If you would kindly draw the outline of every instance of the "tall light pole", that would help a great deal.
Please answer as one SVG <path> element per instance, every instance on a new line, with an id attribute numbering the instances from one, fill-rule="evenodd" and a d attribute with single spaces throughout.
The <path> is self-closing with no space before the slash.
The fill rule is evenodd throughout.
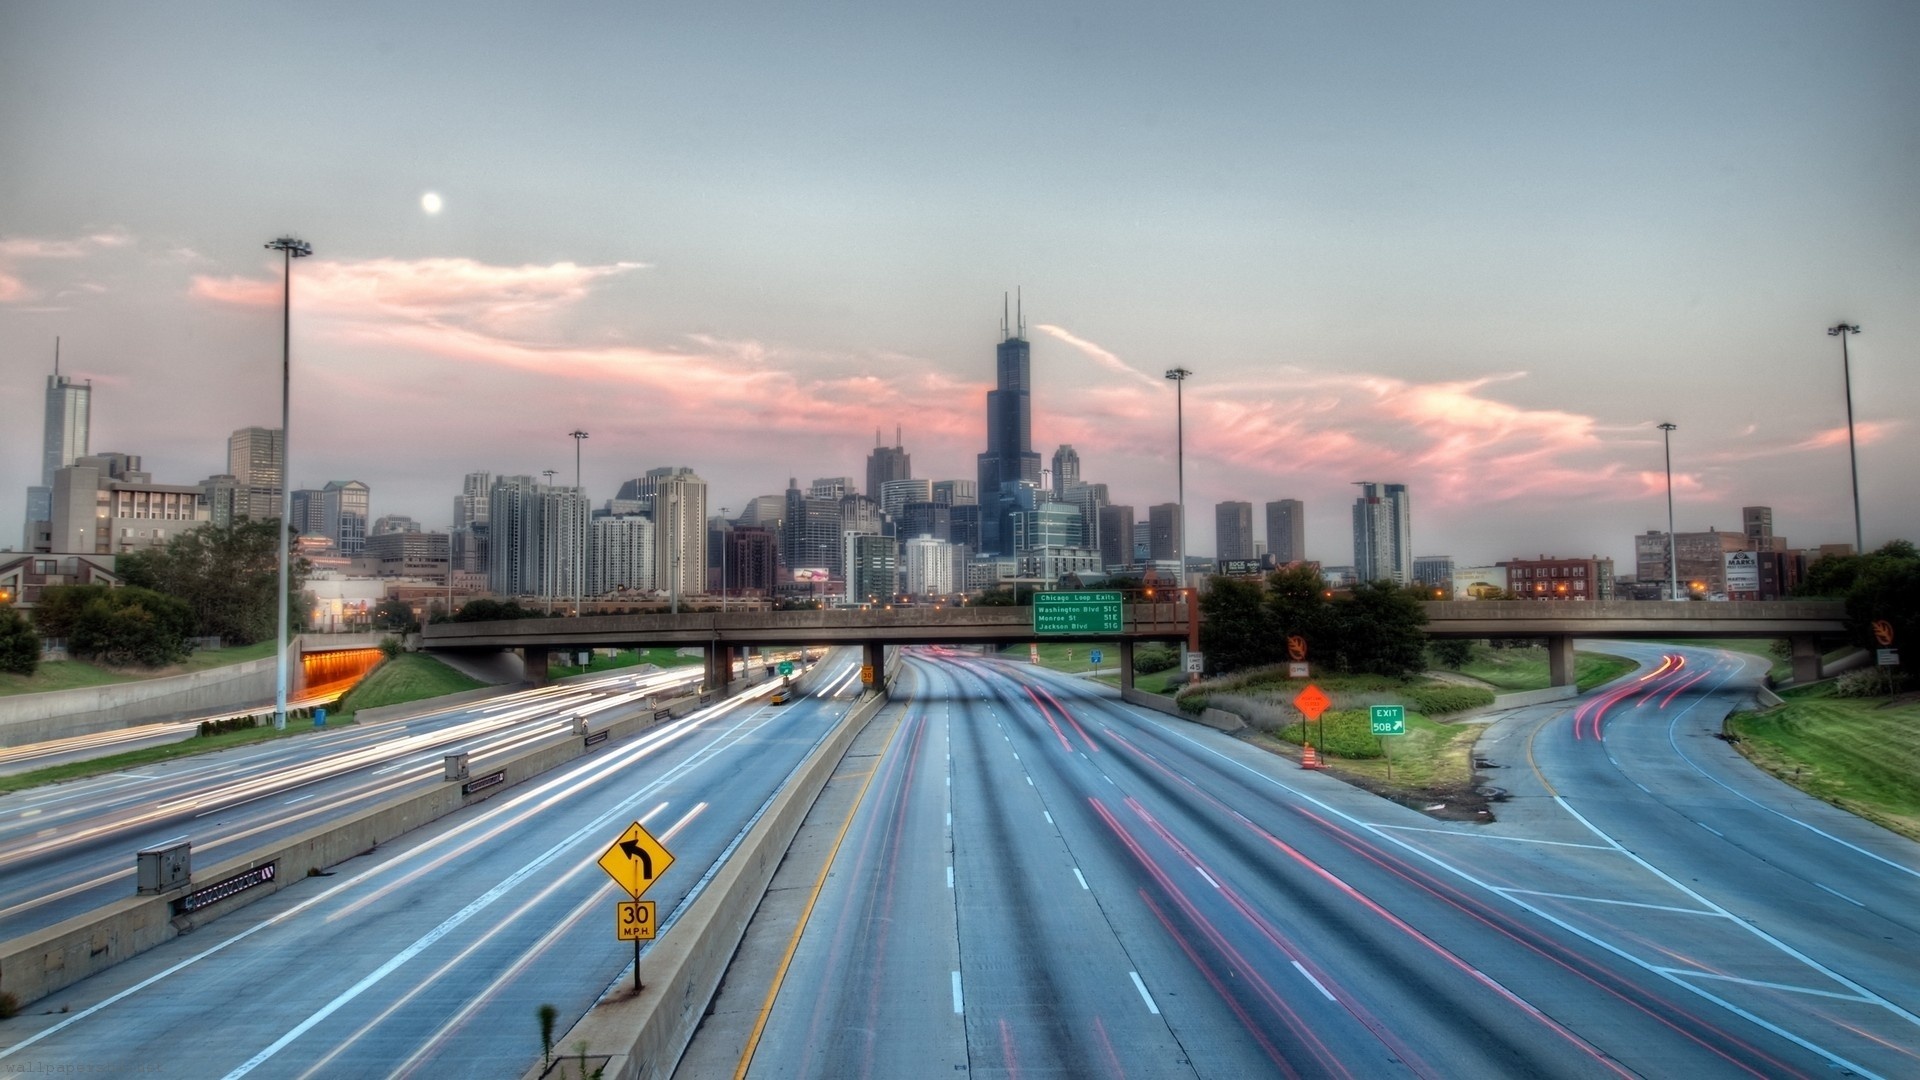
<path id="1" fill-rule="evenodd" d="M 1670 440 L 1671 433 L 1678 426 L 1670 422 L 1664 422 L 1658 425 L 1663 432 L 1663 442 L 1665 446 L 1666 478 L 1669 519 L 1668 545 L 1669 549 L 1669 600 L 1677 599 L 1677 549 L 1675 533 Z"/>
<path id="2" fill-rule="evenodd" d="M 1843 348 L 1843 381 L 1845 392 L 1853 507 L 1856 529 L 1856 554 L 1864 554 L 1864 543 L 1858 483 L 1857 460 L 1850 378 L 1850 362 L 1847 338 L 1860 332 L 1860 326 L 1842 323 L 1827 329 L 1828 335 L 1840 337 Z"/>
<path id="3" fill-rule="evenodd" d="M 1176 383 L 1176 433 L 1177 495 L 1179 508 L 1177 546 L 1179 563 L 1178 572 L 1178 583 L 1184 587 L 1186 578 L 1185 551 L 1184 463 L 1183 398 L 1183 383 L 1194 373 L 1183 367 L 1174 367 L 1165 371 L 1165 378 Z"/>
<path id="4" fill-rule="evenodd" d="M 728 528 L 724 531 L 722 543 L 722 613 L 726 612 L 728 607 L 728 560 L 732 529 L 728 517 L 730 509 L 723 506 L 719 509 L 723 521 L 728 521 Z"/>
<path id="5" fill-rule="evenodd" d="M 311 256 L 312 246 L 287 235 L 266 243 L 265 248 L 283 252 L 283 345 L 282 390 L 281 464 L 279 480 L 282 491 L 279 518 L 275 728 L 282 731 L 286 728 L 289 678 L 289 603 L 290 563 L 288 530 L 291 518 L 291 493 L 288 445 L 288 432 L 290 413 L 290 326 L 291 262 L 294 258 Z"/>
<path id="6" fill-rule="evenodd" d="M 579 537 L 576 553 L 575 576 L 575 602 L 574 613 L 577 617 L 581 612 L 584 589 L 584 579 L 586 552 L 586 536 L 584 528 Z M 590 436 L 583 430 L 577 429 L 569 433 L 576 443 L 576 498 L 584 502 L 584 493 L 581 477 L 581 442 Z"/>
<path id="7" fill-rule="evenodd" d="M 554 549 L 556 545 L 551 520 L 555 515 L 545 511 L 556 502 L 552 488 L 552 482 L 556 471 L 551 469 L 541 470 L 546 480 L 546 490 L 542 496 L 544 504 L 542 517 L 549 522 L 543 529 L 543 547 L 545 610 L 546 615 L 551 616 L 554 569 L 557 558 Z"/>

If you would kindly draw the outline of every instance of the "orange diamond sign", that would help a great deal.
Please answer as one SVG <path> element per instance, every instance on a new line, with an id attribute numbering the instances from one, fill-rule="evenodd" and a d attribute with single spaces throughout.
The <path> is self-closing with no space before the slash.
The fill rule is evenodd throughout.
<path id="1" fill-rule="evenodd" d="M 1315 685 L 1310 684 L 1292 700 L 1295 705 L 1309 720 L 1317 720 L 1332 704 L 1331 699 Z"/>

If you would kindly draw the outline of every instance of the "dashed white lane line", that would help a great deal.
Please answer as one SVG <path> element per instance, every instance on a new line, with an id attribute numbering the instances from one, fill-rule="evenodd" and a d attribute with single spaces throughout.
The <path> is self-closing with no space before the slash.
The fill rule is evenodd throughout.
<path id="1" fill-rule="evenodd" d="M 1025 776 L 1026 781 L 1030 786 L 1034 786 L 1033 781 L 1030 775 Z"/>
<path id="2" fill-rule="evenodd" d="M 954 888 L 954 868 L 950 865 L 946 867 L 946 884 L 949 889 Z"/>
<path id="3" fill-rule="evenodd" d="M 1217 889 L 1220 888 L 1219 884 L 1202 868 L 1196 865 L 1193 867 L 1210 885 Z"/>
<path id="4" fill-rule="evenodd" d="M 1129 976 L 1143 1000 L 1149 1012 L 1155 1015 L 1159 1015 L 1160 1011 L 1136 971 L 1130 971 Z"/>
<path id="5" fill-rule="evenodd" d="M 1725 834 L 1701 822 L 1696 822 L 1700 827 L 1713 834 L 1724 839 Z"/>
<path id="6" fill-rule="evenodd" d="M 1337 1002 L 1335 996 L 1310 972 L 1296 960 L 1291 963 L 1327 1000 Z"/>
<path id="7" fill-rule="evenodd" d="M 1073 873 L 1083 890 L 1089 890 L 1089 887 L 1080 870 L 1077 867 L 1072 869 Z"/>
<path id="8" fill-rule="evenodd" d="M 290 805 L 317 797 L 321 792 L 314 792 L 306 795 L 299 796 L 285 801 L 282 805 Z"/>
<path id="9" fill-rule="evenodd" d="M 1107 780 L 1108 783 L 1112 784 L 1116 783 L 1108 776 L 1103 772 L 1101 773 L 1103 779 Z"/>
<path id="10" fill-rule="evenodd" d="M 1863 903 L 1818 882 L 1812 882 L 1815 886 L 1850 903 L 1860 907 L 1866 907 Z"/>
<path id="11" fill-rule="evenodd" d="M 1049 812 L 1043 810 L 1043 816 L 1050 825 L 1055 824 Z"/>
<path id="12" fill-rule="evenodd" d="M 961 975 L 960 971 L 954 970 L 951 974 L 951 983 L 953 1010 L 955 1014 L 963 1014 L 963 1001 Z"/>

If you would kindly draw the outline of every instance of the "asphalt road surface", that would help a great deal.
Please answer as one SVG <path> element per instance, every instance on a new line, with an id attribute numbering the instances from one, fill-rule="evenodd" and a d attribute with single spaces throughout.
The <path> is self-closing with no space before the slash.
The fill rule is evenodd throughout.
<path id="1" fill-rule="evenodd" d="M 1209 729 L 1123 706 L 1108 689 L 1021 665 L 935 649 L 911 654 L 911 700 L 876 720 L 894 725 L 775 998 L 749 1065 L 755 1077 L 1036 1076 L 1920 1076 L 1916 847 L 1806 799 L 1754 771 L 1708 733 L 1758 676 L 1743 660 L 1704 650 L 1632 647 L 1648 668 L 1571 704 L 1528 710 L 1496 724 L 1486 744 L 1516 796 L 1491 826 L 1444 822 L 1372 797 Z"/>

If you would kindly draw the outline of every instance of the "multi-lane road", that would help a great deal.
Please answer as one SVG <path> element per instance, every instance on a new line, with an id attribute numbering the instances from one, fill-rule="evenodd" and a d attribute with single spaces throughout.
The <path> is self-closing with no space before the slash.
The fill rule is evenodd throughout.
<path id="1" fill-rule="evenodd" d="M 1761 777 L 1710 734 L 1756 678 L 1742 659 L 1706 650 L 1631 646 L 1643 670 L 1574 704 L 1534 709 L 1501 720 L 1484 744 L 1515 794 L 1494 825 L 1449 824 L 1371 797 L 1209 730 L 1120 705 L 1108 691 L 1022 666 L 935 650 L 912 658 L 913 699 L 880 716 L 886 742 L 748 1063 L 754 1076 L 1724 1076 L 1920 1075 L 1919 861 L 1915 847 Z"/>
<path id="2" fill-rule="evenodd" d="M 1758 678 L 1748 660 L 1705 649 L 1613 644 L 1643 668 L 1574 702 L 1519 711 L 1495 722 L 1480 745 L 1513 795 L 1493 824 L 1447 823 L 1378 799 L 1231 737 L 1121 703 L 1101 685 L 966 653 L 918 649 L 867 736 L 873 762 L 750 1056 L 699 1054 L 765 1076 L 1879 1076 L 1920 1076 L 1920 849 L 1759 775 L 1713 734 Z M 161 1075 L 519 1076 L 538 1055 L 537 1006 L 555 1004 L 561 1031 L 622 979 L 631 956 L 611 939 L 615 888 L 593 861 L 630 820 L 641 820 L 673 849 L 677 862 L 651 893 L 669 924 L 778 787 L 854 700 L 856 659 L 837 655 L 815 670 L 792 705 L 740 698 L 593 755 L 280 893 L 59 994 L 0 1026 L 0 1067 L 78 1062 L 158 1064 Z"/>

